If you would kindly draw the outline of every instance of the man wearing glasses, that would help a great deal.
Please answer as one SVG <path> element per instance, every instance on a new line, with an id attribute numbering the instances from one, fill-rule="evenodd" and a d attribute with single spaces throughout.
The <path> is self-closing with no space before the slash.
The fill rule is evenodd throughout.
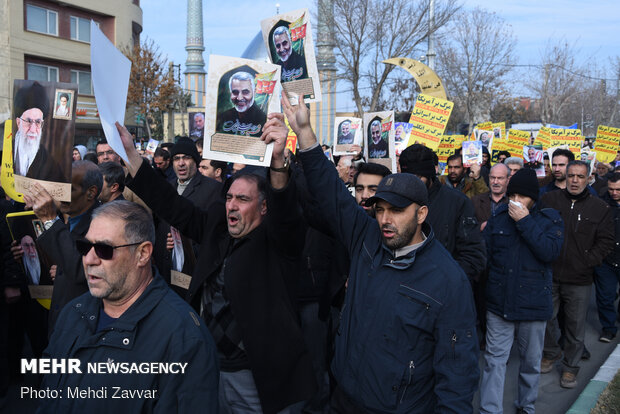
<path id="1" fill-rule="evenodd" d="M 50 181 L 62 182 L 67 181 L 58 163 L 53 159 L 45 145 L 41 145 L 41 141 L 44 121 L 48 114 L 49 104 L 45 88 L 35 81 L 31 86 L 22 88 L 17 91 L 14 102 L 14 108 L 16 127 L 13 149 L 13 168 L 16 175 Z"/>
<path id="2" fill-rule="evenodd" d="M 143 207 L 127 201 L 112 201 L 95 210 L 87 234 L 75 243 L 80 255 L 89 290 L 68 304 L 61 314 L 45 354 L 49 358 L 74 358 L 80 361 L 81 373 L 53 373 L 44 377 L 43 387 L 60 391 L 62 398 L 43 399 L 39 412 L 197 412 L 216 413 L 218 409 L 218 375 L 216 347 L 205 325 L 187 303 L 174 293 L 153 269 L 151 262 L 155 235 L 152 217 Z M 88 372 L 88 363 L 97 365 L 98 375 Z M 130 370 L 134 365 L 139 371 L 123 371 L 123 366 Z M 75 398 L 77 390 L 83 393 Z"/>

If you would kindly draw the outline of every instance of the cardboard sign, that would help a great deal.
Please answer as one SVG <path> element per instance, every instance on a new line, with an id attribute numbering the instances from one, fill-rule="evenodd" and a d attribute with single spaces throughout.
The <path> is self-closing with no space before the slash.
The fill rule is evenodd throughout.
<path id="1" fill-rule="evenodd" d="M 550 128 L 545 127 L 541 127 L 536 137 L 535 142 L 536 145 L 541 145 L 543 149 L 546 149 L 550 147 L 550 145 L 551 133 Z"/>
<path id="2" fill-rule="evenodd" d="M 443 135 L 454 105 L 452 102 L 442 99 L 422 94 L 419 94 L 410 118 L 409 123 L 413 125 L 407 147 L 417 142 L 425 145 L 435 151 L 437 150 L 440 141 Z"/>
<path id="3" fill-rule="evenodd" d="M 599 125 L 597 130 L 597 134 L 595 143 L 596 157 L 598 161 L 609 163 L 615 160 L 620 144 L 620 128 L 617 128 Z"/>
<path id="4" fill-rule="evenodd" d="M 523 147 L 529 145 L 529 140 L 530 136 L 529 132 L 520 130 L 510 129 L 508 132 L 507 148 L 505 149 L 510 152 L 511 156 L 516 157 L 522 157 L 523 153 Z"/>
<path id="5" fill-rule="evenodd" d="M 583 138 L 580 129 L 562 129 L 550 128 L 550 141 L 549 146 L 554 147 L 562 145 L 567 145 L 569 150 L 575 154 L 576 160 L 580 155 Z"/>

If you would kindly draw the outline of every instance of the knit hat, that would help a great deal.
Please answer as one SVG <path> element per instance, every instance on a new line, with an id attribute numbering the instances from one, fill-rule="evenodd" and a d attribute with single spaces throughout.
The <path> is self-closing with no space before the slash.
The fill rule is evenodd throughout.
<path id="1" fill-rule="evenodd" d="M 30 85 L 22 87 L 16 91 L 14 99 L 14 113 L 15 117 L 21 117 L 24 112 L 33 108 L 37 108 L 41 110 L 43 114 L 43 119 L 47 116 L 49 108 L 48 96 L 45 88 L 40 83 L 35 81 Z"/>
<path id="2" fill-rule="evenodd" d="M 507 195 L 517 194 L 528 197 L 535 201 L 537 201 L 539 197 L 539 185 L 536 173 L 533 169 L 525 168 L 517 171 L 510 179 L 507 189 Z"/>
<path id="3" fill-rule="evenodd" d="M 436 171 L 433 151 L 428 147 L 418 144 L 414 144 L 403 150 L 399 158 L 399 162 L 402 173 L 409 173 L 419 176 L 426 177 L 430 182 L 436 175 Z"/>
<path id="4" fill-rule="evenodd" d="M 180 137 L 171 149 L 171 158 L 178 154 L 183 154 L 191 156 L 195 161 L 197 165 L 200 163 L 201 159 L 195 144 L 194 141 L 187 137 Z"/>
<path id="5" fill-rule="evenodd" d="M 423 206 L 428 204 L 428 194 L 426 186 L 418 177 L 412 174 L 403 173 L 393 174 L 387 176 L 382 179 L 377 188 L 375 195 L 366 201 L 366 206 L 372 205 L 379 200 L 383 200 L 398 208 L 405 208 L 415 202 L 419 205 Z"/>

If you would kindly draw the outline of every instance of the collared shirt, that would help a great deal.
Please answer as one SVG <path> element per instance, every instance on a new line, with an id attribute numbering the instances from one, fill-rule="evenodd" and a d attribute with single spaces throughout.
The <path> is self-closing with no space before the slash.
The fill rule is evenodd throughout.
<path id="1" fill-rule="evenodd" d="M 492 194 L 493 193 L 489 192 L 489 197 L 491 201 L 491 215 L 494 216 L 497 208 L 502 205 L 508 203 L 508 198 L 506 197 L 506 193 L 496 202 L 493 198 Z"/>
<path id="2" fill-rule="evenodd" d="M 182 195 L 185 189 L 189 184 L 193 178 L 193 177 L 189 179 L 182 183 L 181 181 L 177 179 L 177 191 L 179 195 Z"/>

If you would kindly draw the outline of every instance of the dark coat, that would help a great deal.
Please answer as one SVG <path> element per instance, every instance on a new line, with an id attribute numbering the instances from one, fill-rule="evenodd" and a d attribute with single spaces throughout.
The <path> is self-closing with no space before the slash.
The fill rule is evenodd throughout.
<path id="1" fill-rule="evenodd" d="M 308 78 L 308 73 L 305 58 L 295 51 L 295 50 L 291 50 L 291 54 L 286 62 L 278 61 L 281 66 L 281 82 L 288 82 Z"/>
<path id="2" fill-rule="evenodd" d="M 62 398 L 44 399 L 38 413 L 217 413 L 219 376 L 216 348 L 212 337 L 196 313 L 180 298 L 170 290 L 160 276 L 155 274 L 153 280 L 137 300 L 114 322 L 98 333 L 97 328 L 102 301 L 87 293 L 75 299 L 63 309 L 47 349 L 44 354 L 44 358 L 75 358 L 81 361 L 82 374 L 51 374 L 44 376 L 42 387 L 61 391 Z M 184 373 L 162 375 L 158 374 L 87 374 L 87 363 L 108 363 L 187 363 Z M 157 390 L 156 398 L 112 399 L 116 386 L 128 390 Z M 107 398 L 67 398 L 68 387 L 82 390 L 107 388 Z"/>
<path id="3" fill-rule="evenodd" d="M 438 241 L 444 246 L 465 272 L 470 280 L 476 280 L 486 265 L 486 252 L 475 214 L 472 202 L 469 198 L 459 191 L 434 179 L 429 191 L 429 213 L 426 220 L 432 227 Z"/>
<path id="4" fill-rule="evenodd" d="M 486 302 L 488 310 L 507 320 L 520 321 L 549 320 L 552 315 L 552 263 L 559 255 L 562 247 L 564 226 L 558 211 L 549 208 L 540 210 L 535 206 L 529 215 L 516 222 L 509 216 L 508 205 L 502 204 L 488 221 L 483 233 L 486 241 L 489 273 L 486 292 Z"/>
<path id="5" fill-rule="evenodd" d="M 481 224 L 488 220 L 492 215 L 492 203 L 490 190 L 489 192 L 477 195 L 472 198 L 472 202 L 474 206 L 476 218 L 479 224 Z M 506 197 L 500 200 L 501 204 L 507 204 L 508 200 L 506 196 L 503 197 Z"/>
<path id="6" fill-rule="evenodd" d="M 204 176 L 197 172 L 185 189 L 182 196 L 188 199 L 197 207 L 206 211 L 211 204 L 218 200 L 221 200 L 221 183 Z M 166 249 L 167 235 L 170 231 L 170 225 L 163 220 L 159 220 L 156 227 L 156 241 L 153 254 L 154 262 L 160 273 L 166 282 L 170 284 L 171 278 L 172 256 L 171 250 Z M 182 272 L 189 275 L 193 274 L 195 263 L 195 254 L 191 240 L 183 236 L 184 255 L 185 259 Z M 173 289 L 184 296 L 185 291 L 177 287 L 173 287 Z M 179 182 L 175 180 L 172 184 L 176 191 Z"/>
<path id="7" fill-rule="evenodd" d="M 553 264 L 553 282 L 580 285 L 589 285 L 593 283 L 594 267 L 600 265 L 613 248 L 614 244 L 614 227 L 612 211 L 608 204 L 591 194 L 587 188 L 581 195 L 573 196 L 565 189 L 560 191 L 552 191 L 545 194 L 542 198 L 544 205 L 555 209 L 559 211 L 565 225 L 564 242 L 561 255 Z"/>
<path id="8" fill-rule="evenodd" d="M 437 240 L 428 224 L 424 223 L 422 229 L 427 238 L 419 248 L 401 257 L 396 257 L 382 242 L 381 231 L 376 220 L 370 217 L 352 198 L 321 149 L 317 147 L 299 154 L 311 193 L 314 194 L 326 216 L 331 217 L 331 229 L 348 249 L 351 259 L 351 267 L 345 302 L 336 339 L 336 346 L 332 369 L 339 387 L 358 405 L 370 413 L 387 413 L 472 412 L 472 400 L 478 385 L 478 344 L 475 325 L 475 310 L 470 285 L 464 272 Z"/>
<path id="9" fill-rule="evenodd" d="M 82 257 L 75 245 L 76 240 L 85 236 L 90 226 L 92 212 L 99 204 L 95 203 L 84 215 L 72 231 L 62 220 L 58 220 L 47 230 L 37 238 L 37 242 L 42 250 L 51 258 L 52 262 L 58 266 L 52 296 L 49 318 L 49 331 L 52 332 L 57 318 L 64 306 L 73 299 L 87 292 L 88 288 L 82 262 Z"/>
<path id="10" fill-rule="evenodd" d="M 610 207 L 613 212 L 613 216 L 615 235 L 615 241 L 614 246 L 611 252 L 605 257 L 604 261 L 608 264 L 616 268 L 620 267 L 620 207 L 617 202 L 611 199 L 611 198 L 607 192 L 605 192 L 601 199 L 608 203 Z"/>
<path id="11" fill-rule="evenodd" d="M 198 259 L 186 300 L 198 310 L 205 281 L 216 277 L 225 258 L 227 259 L 224 277 L 225 287 L 232 310 L 241 331 L 242 338 L 263 410 L 266 414 L 275 413 L 296 402 L 310 398 L 316 389 L 311 358 L 305 345 L 293 304 L 304 234 L 300 213 L 296 205 L 294 180 L 290 178 L 288 187 L 280 191 L 273 191 L 268 184 L 267 202 L 268 212 L 262 223 L 248 235 L 236 243 L 230 254 L 226 256 L 227 249 L 232 240 L 227 230 L 224 203 L 217 201 L 205 212 L 180 195 L 149 167 L 145 161 L 134 178 L 128 180 L 128 186 L 151 207 L 156 214 L 200 244 Z"/>
<path id="12" fill-rule="evenodd" d="M 216 132 L 237 135 L 244 135 L 256 137 L 260 137 L 262 133 L 262 127 L 266 121 L 267 117 L 266 113 L 259 108 L 255 101 L 252 106 L 244 112 L 241 113 L 237 111 L 235 107 L 229 109 L 220 114 L 217 115 L 216 124 Z"/>

